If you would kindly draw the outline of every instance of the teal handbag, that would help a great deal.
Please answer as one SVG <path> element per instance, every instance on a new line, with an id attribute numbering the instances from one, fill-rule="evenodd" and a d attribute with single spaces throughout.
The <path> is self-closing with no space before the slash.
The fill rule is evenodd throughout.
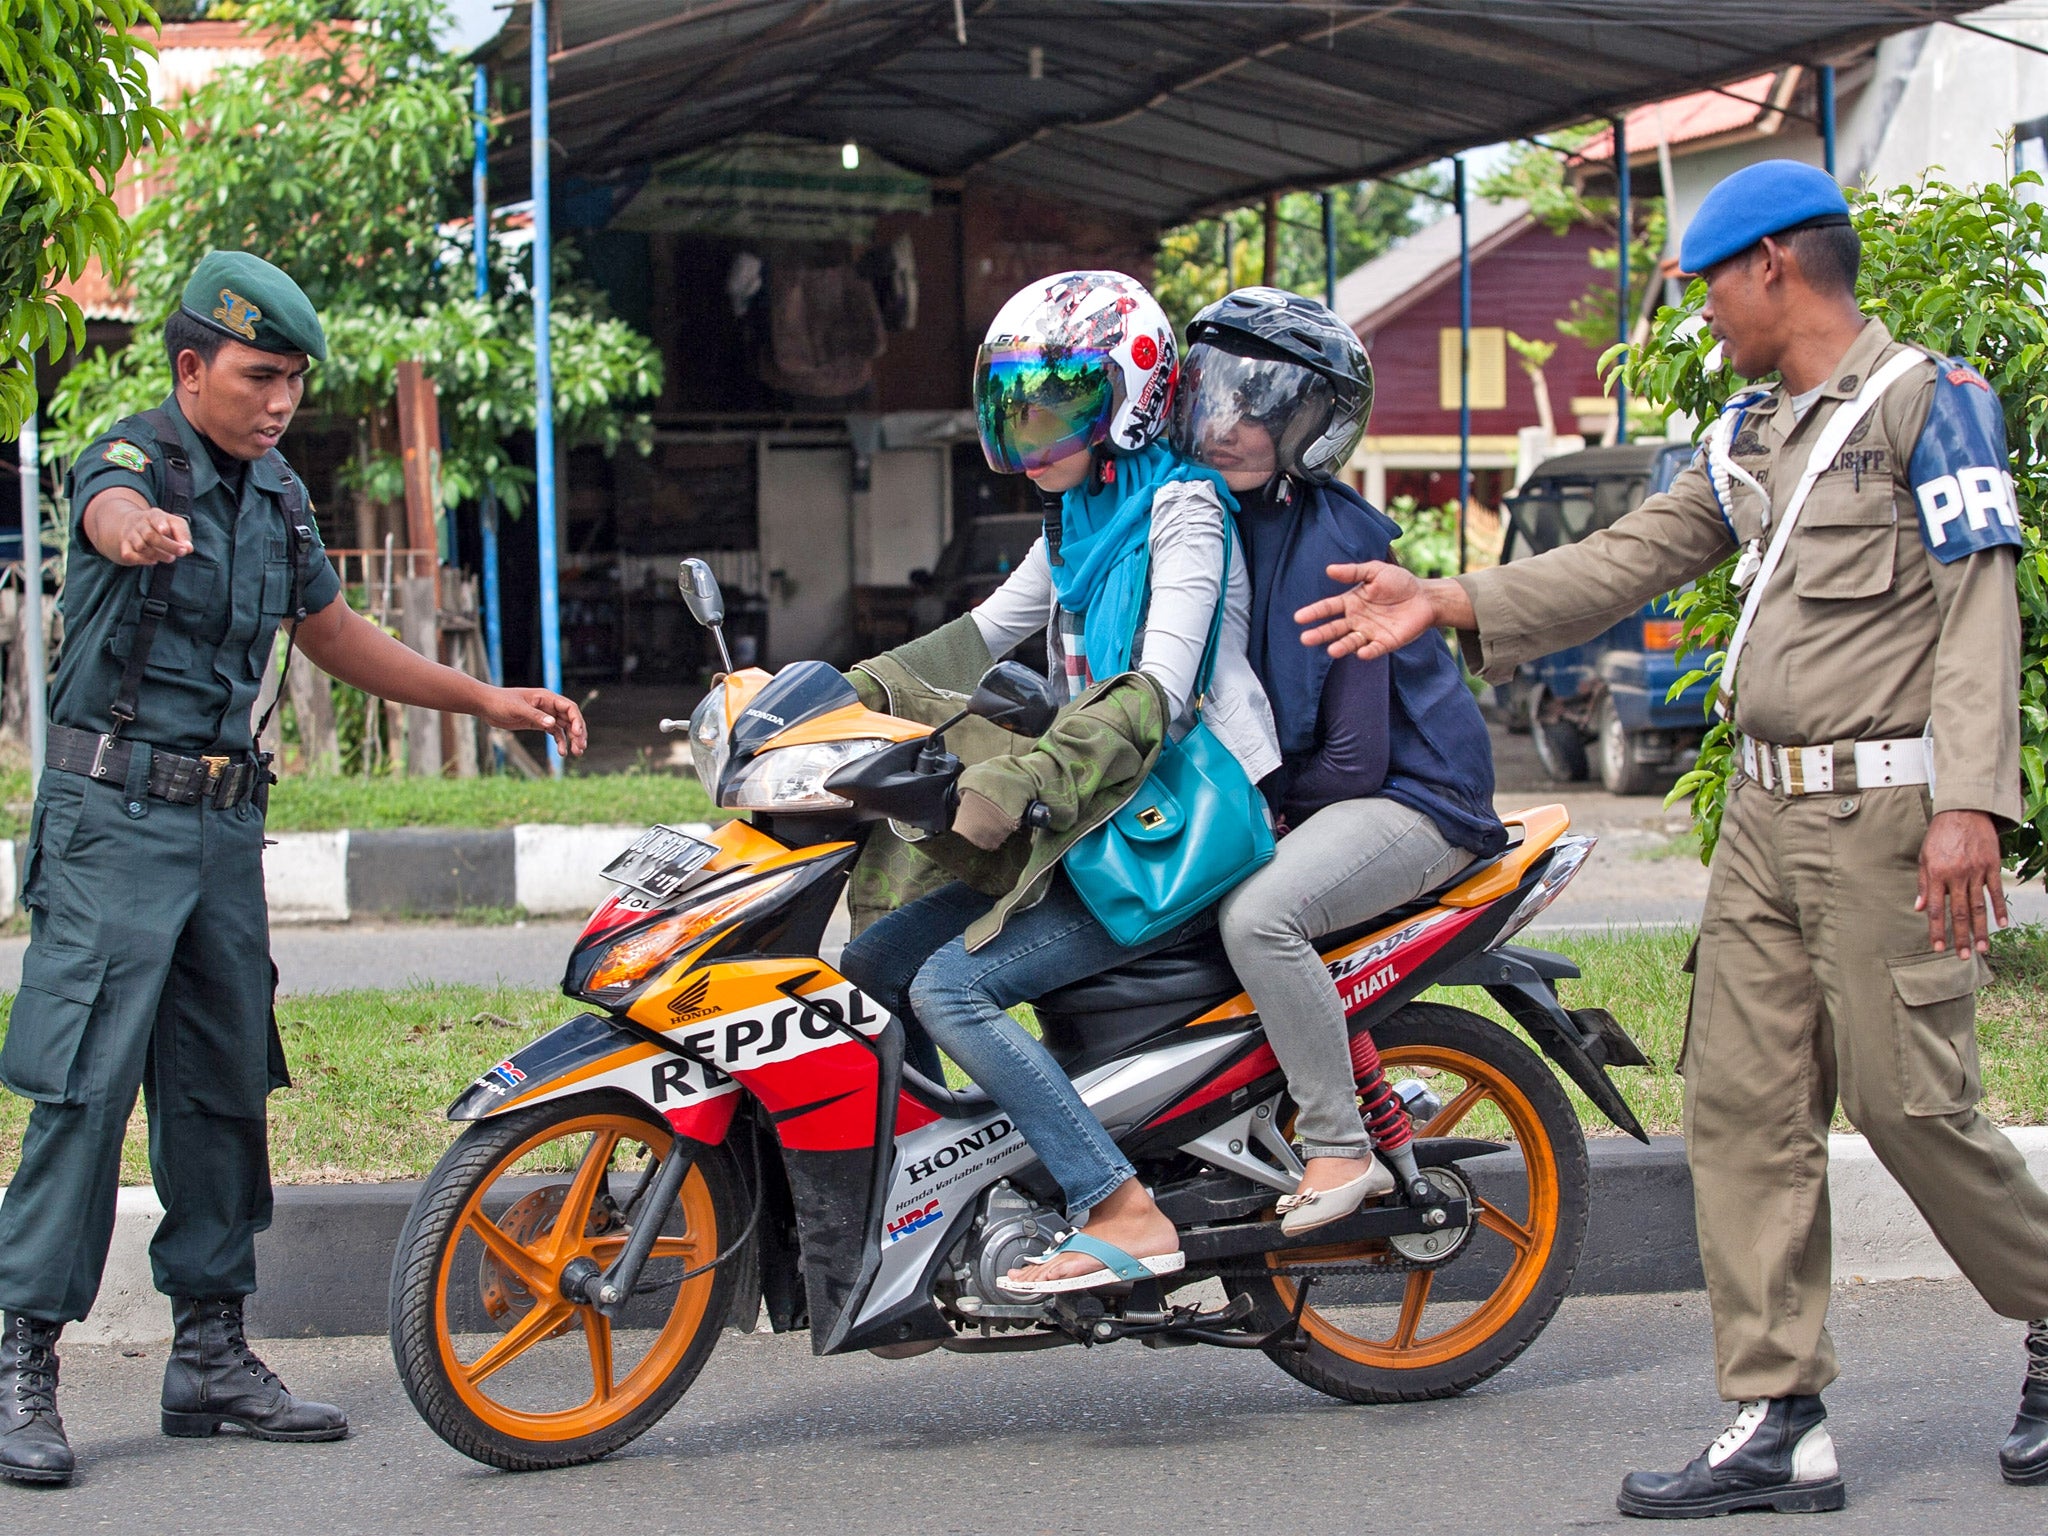
<path id="1" fill-rule="evenodd" d="M 1264 800 L 1235 757 L 1199 717 L 1214 667 L 1228 589 L 1229 541 L 1226 536 L 1222 587 L 1196 684 L 1196 720 L 1178 741 L 1168 736 L 1146 781 L 1110 819 L 1076 841 L 1063 857 L 1068 878 L 1090 912 L 1121 946 L 1139 947 L 1198 915 L 1275 856 L 1276 840 Z"/>

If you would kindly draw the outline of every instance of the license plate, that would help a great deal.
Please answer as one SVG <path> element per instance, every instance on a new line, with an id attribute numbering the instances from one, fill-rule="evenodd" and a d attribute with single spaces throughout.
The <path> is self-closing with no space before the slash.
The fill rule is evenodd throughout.
<path id="1" fill-rule="evenodd" d="M 640 895 L 658 905 L 665 904 L 693 883 L 694 876 L 719 850 L 716 845 L 671 827 L 657 825 L 649 829 L 601 870 L 601 877 Z"/>

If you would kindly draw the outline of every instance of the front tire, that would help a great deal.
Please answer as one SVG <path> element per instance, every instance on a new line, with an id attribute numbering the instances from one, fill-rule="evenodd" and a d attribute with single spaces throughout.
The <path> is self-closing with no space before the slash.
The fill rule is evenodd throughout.
<path id="1" fill-rule="evenodd" d="M 390 1338 L 400 1379 L 420 1416 L 449 1445 L 480 1463 L 515 1471 L 564 1467 L 603 1458 L 657 1424 L 703 1369 L 730 1306 L 742 1254 L 691 1280 L 680 1277 L 717 1256 L 745 1221 L 746 1191 L 725 1147 L 701 1149 L 662 1227 L 635 1294 L 617 1322 L 562 1297 L 557 1282 L 564 1266 L 579 1256 L 608 1265 L 625 1245 L 634 1194 L 673 1140 L 666 1124 L 640 1101 L 616 1092 L 593 1092 L 560 1099 L 471 1125 L 436 1166 L 412 1208 L 393 1259 Z"/>
<path id="2" fill-rule="evenodd" d="M 1311 1271 L 1299 1280 L 1285 1274 L 1231 1282 L 1233 1290 L 1252 1299 L 1259 1329 L 1280 1329 L 1293 1314 L 1300 1284 L 1331 1286 L 1321 1301 L 1312 1289 L 1300 1316 L 1308 1350 L 1272 1349 L 1269 1356 L 1288 1374 L 1332 1396 L 1359 1403 L 1426 1400 L 1460 1394 L 1507 1366 L 1539 1336 L 1569 1289 L 1582 1249 L 1589 1212 L 1589 1170 L 1583 1132 L 1562 1088 L 1544 1060 L 1505 1028 L 1464 1010 L 1433 1003 L 1409 1003 L 1372 1032 L 1390 1078 L 1418 1077 L 1442 1099 L 1442 1108 L 1416 1134 L 1475 1136 L 1508 1142 L 1520 1154 L 1518 1170 L 1461 1168 L 1464 1178 L 1480 1177 L 1479 1215 L 1470 1239 L 1439 1265 L 1358 1278 L 1335 1273 L 1320 1282 L 1312 1273 L 1317 1264 L 1334 1270 L 1396 1258 L 1386 1241 L 1270 1254 L 1269 1267 Z"/>

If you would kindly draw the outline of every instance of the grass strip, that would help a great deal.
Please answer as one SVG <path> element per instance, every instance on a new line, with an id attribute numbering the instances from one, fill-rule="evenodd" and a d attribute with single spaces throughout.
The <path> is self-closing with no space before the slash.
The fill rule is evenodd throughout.
<path id="1" fill-rule="evenodd" d="M 708 798 L 694 777 L 638 772 L 531 780 L 505 774 L 469 779 L 378 777 L 290 777 L 273 787 L 266 826 L 272 833 L 417 827 L 493 829 L 528 823 L 647 825 L 715 819 Z M 32 799 L 26 769 L 0 769 L 0 836 L 25 836 Z"/>
<path id="2" fill-rule="evenodd" d="M 479 1073 L 580 1008 L 550 991 L 449 985 L 294 996 L 279 1000 L 278 1015 L 295 1084 L 270 1099 L 272 1159 L 278 1181 L 308 1183 L 419 1178 L 430 1169 L 458 1133 L 442 1116 L 447 1104 Z M 1654 1066 L 1615 1072 L 1622 1092 L 1652 1134 L 1679 1130 L 1682 1084 L 1675 1074 L 1691 978 L 1680 969 L 1693 938 L 1690 930 L 1633 930 L 1599 934 L 1535 935 L 1530 943 L 1571 956 L 1586 974 L 1561 986 L 1567 1007 L 1607 1006 L 1644 1048 Z M 1994 951 L 1995 980 L 1979 996 L 1979 1037 L 1986 1113 L 2000 1124 L 2048 1124 L 2048 930 L 2022 927 L 1997 936 Z M 13 1177 L 29 1107 L 25 1101 L 0 1092 L 0 1181 Z M 144 1123 L 138 1108 L 123 1155 L 123 1182 L 148 1183 Z M 1428 995 L 1508 1022 L 1491 1001 L 1475 989 L 1445 989 Z M 1571 1091 L 1588 1132 L 1615 1134 L 1603 1117 Z M 11 1010 L 12 995 L 0 995 L 0 1016 Z M 1852 1129 L 1838 1114 L 1836 1129 Z"/>

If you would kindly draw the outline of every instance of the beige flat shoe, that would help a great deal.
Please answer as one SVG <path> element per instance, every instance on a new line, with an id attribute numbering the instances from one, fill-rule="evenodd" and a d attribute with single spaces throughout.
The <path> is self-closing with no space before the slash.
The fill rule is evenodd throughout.
<path id="1" fill-rule="evenodd" d="M 1328 1189 L 1302 1192 L 1282 1197 L 1277 1203 L 1283 1234 L 1297 1235 L 1340 1220 L 1352 1214 L 1367 1200 L 1387 1195 L 1395 1189 L 1395 1177 L 1392 1171 L 1375 1156 L 1370 1156 L 1366 1173 L 1358 1178 Z"/>

